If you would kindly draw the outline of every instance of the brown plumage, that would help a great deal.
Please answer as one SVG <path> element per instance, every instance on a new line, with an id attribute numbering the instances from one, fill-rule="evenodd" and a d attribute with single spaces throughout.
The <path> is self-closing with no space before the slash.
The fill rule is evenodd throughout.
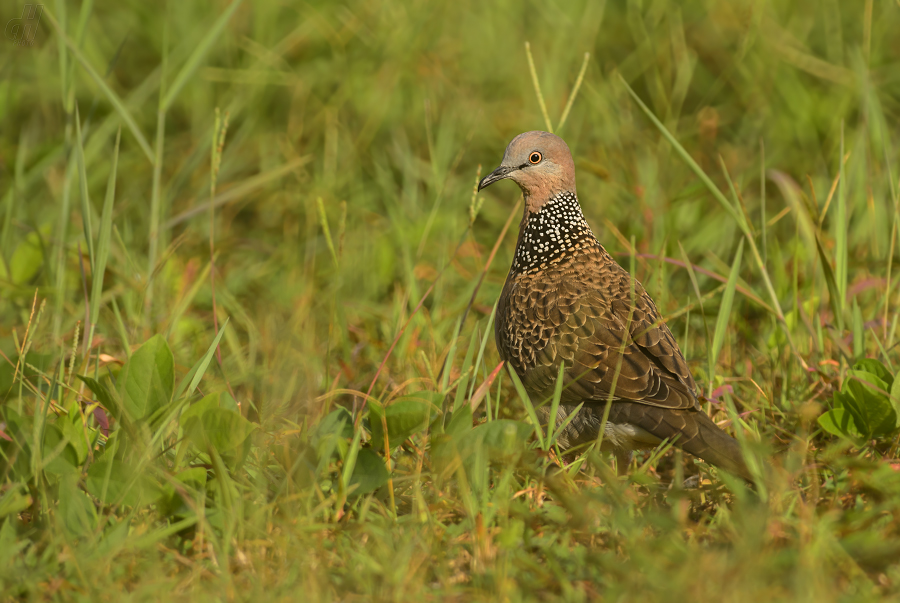
<path id="1" fill-rule="evenodd" d="M 479 190 L 502 178 L 514 180 L 525 194 L 525 208 L 514 259 L 499 301 L 495 325 L 496 342 L 500 355 L 517 374 L 535 402 L 551 398 L 560 363 L 565 363 L 564 386 L 557 419 L 560 423 L 583 401 L 585 406 L 561 434 L 558 445 L 564 450 L 589 444 L 598 436 L 606 403 L 612 391 L 613 400 L 604 434 L 603 449 L 615 452 L 620 473 L 624 471 L 634 449 L 651 448 L 668 438 L 684 450 L 746 479 L 751 479 L 736 441 L 716 426 L 700 409 L 696 393 L 696 385 L 676 341 L 643 286 L 614 261 L 597 240 L 583 216 L 576 194 L 574 164 L 566 142 L 552 134 L 537 131 L 520 134 L 509 144 L 500 167 L 480 181 Z M 540 407 L 541 420 L 549 421 L 550 405 Z"/>

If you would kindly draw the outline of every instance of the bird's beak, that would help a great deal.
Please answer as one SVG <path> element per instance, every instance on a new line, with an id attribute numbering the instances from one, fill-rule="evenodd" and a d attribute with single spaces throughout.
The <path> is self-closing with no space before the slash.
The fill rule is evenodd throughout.
<path id="1" fill-rule="evenodd" d="M 478 187 L 478 191 L 480 191 L 494 182 L 507 178 L 511 172 L 515 171 L 518 168 L 506 166 L 500 166 L 481 180 Z"/>

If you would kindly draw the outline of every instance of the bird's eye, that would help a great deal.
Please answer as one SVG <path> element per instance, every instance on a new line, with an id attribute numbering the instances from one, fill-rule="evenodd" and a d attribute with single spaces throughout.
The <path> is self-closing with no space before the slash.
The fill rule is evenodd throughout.
<path id="1" fill-rule="evenodd" d="M 540 162 L 542 159 L 542 154 L 536 151 L 530 155 L 529 160 L 532 164 L 536 164 Z"/>

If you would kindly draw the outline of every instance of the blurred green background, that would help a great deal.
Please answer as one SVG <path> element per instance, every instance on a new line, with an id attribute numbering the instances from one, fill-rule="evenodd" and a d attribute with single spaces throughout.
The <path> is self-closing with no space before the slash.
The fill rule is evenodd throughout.
<path id="1" fill-rule="evenodd" d="M 896 595 L 900 484 L 890 468 L 897 447 L 888 440 L 852 447 L 816 428 L 852 362 L 866 356 L 897 363 L 895 274 L 900 96 L 900 5 L 893 1 L 813 1 L 399 2 L 85 2 L 46 3 L 31 44 L 0 39 L 0 343 L 5 357 L 0 404 L 37 417 L 55 390 L 49 381 L 30 394 L 16 365 L 27 340 L 36 369 L 65 377 L 87 405 L 92 395 L 66 372 L 101 374 L 155 334 L 164 335 L 174 356 L 176 382 L 204 354 L 226 318 L 220 360 L 210 362 L 201 390 L 232 393 L 244 417 L 258 426 L 250 472 L 233 476 L 243 503 L 234 544 L 207 556 L 164 540 L 123 553 L 125 562 L 103 551 L 109 523 L 78 537 L 52 530 L 60 486 L 37 472 L 23 476 L 6 466 L 0 493 L 26 501 L 4 514 L 17 549 L 0 580 L 20 596 L 112 597 L 117 585 L 139 598 L 171 589 L 177 596 L 287 596 L 300 583 L 312 597 L 552 598 L 718 596 L 726 577 L 743 590 L 733 600 L 772 598 L 839 600 Z M 717 494 L 708 500 L 671 500 L 639 480 L 592 495 L 600 476 L 573 473 L 554 495 L 559 515 L 534 500 L 520 510 L 519 528 L 478 519 L 453 487 L 431 482 L 425 435 L 416 435 L 394 461 L 400 520 L 383 490 L 347 506 L 328 489 L 288 494 L 265 470 L 267 457 L 292 467 L 321 417 L 340 406 L 359 411 L 366 392 L 385 402 L 402 390 L 450 391 L 467 369 L 452 368 L 447 390 L 439 386 L 448 354 L 462 359 L 471 336 L 480 341 L 513 255 L 518 214 L 499 240 L 520 193 L 509 183 L 474 196 L 476 180 L 499 164 L 507 142 L 521 131 L 557 127 L 584 64 L 586 69 L 560 134 L 576 156 L 579 199 L 601 243 L 640 278 L 667 316 L 703 390 L 728 398 L 781 476 L 762 499 Z M 745 247 L 721 354 L 710 363 L 707 352 L 742 230 L 629 95 L 624 79 L 712 181 L 746 218 L 766 273 Z M 97 249 L 118 127 L 122 129 L 107 254 L 93 341 L 85 342 Z M 157 506 L 112 508 L 97 504 L 98 513 L 118 517 L 140 535 L 172 521 Z M 209 162 L 217 109 L 229 119 L 213 195 Z M 500 418 L 523 419 L 525 412 L 507 379 L 495 385 Z M 574 526 L 567 495 L 605 519 Z M 475 373 L 479 385 L 499 361 L 490 340 Z M 0 24 L 22 16 L 23 3 L 0 6 Z M 669 452 L 659 475 L 682 470 Z M 209 273 L 215 255 L 215 319 Z"/>

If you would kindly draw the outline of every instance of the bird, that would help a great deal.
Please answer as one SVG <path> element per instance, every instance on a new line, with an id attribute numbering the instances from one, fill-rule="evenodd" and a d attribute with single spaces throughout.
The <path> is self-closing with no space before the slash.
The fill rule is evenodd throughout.
<path id="1" fill-rule="evenodd" d="M 680 348 L 646 289 L 610 256 L 587 223 L 577 196 L 574 160 L 567 144 L 555 134 L 531 130 L 515 137 L 507 146 L 501 165 L 479 181 L 478 191 L 505 178 L 516 183 L 524 194 L 524 210 L 512 263 L 495 311 L 495 342 L 501 358 L 517 375 L 532 400 L 550 400 L 562 364 L 564 382 L 555 425 L 561 426 L 580 404 L 584 404 L 559 435 L 556 443 L 562 451 L 582 450 L 598 439 L 606 407 L 610 405 L 600 450 L 614 454 L 618 474 L 625 474 L 635 450 L 651 449 L 667 440 L 683 450 L 748 481 L 753 481 L 737 441 L 717 426 L 700 408 L 695 382 Z M 551 408 L 546 403 L 538 408 L 539 421 L 549 423 Z"/>

